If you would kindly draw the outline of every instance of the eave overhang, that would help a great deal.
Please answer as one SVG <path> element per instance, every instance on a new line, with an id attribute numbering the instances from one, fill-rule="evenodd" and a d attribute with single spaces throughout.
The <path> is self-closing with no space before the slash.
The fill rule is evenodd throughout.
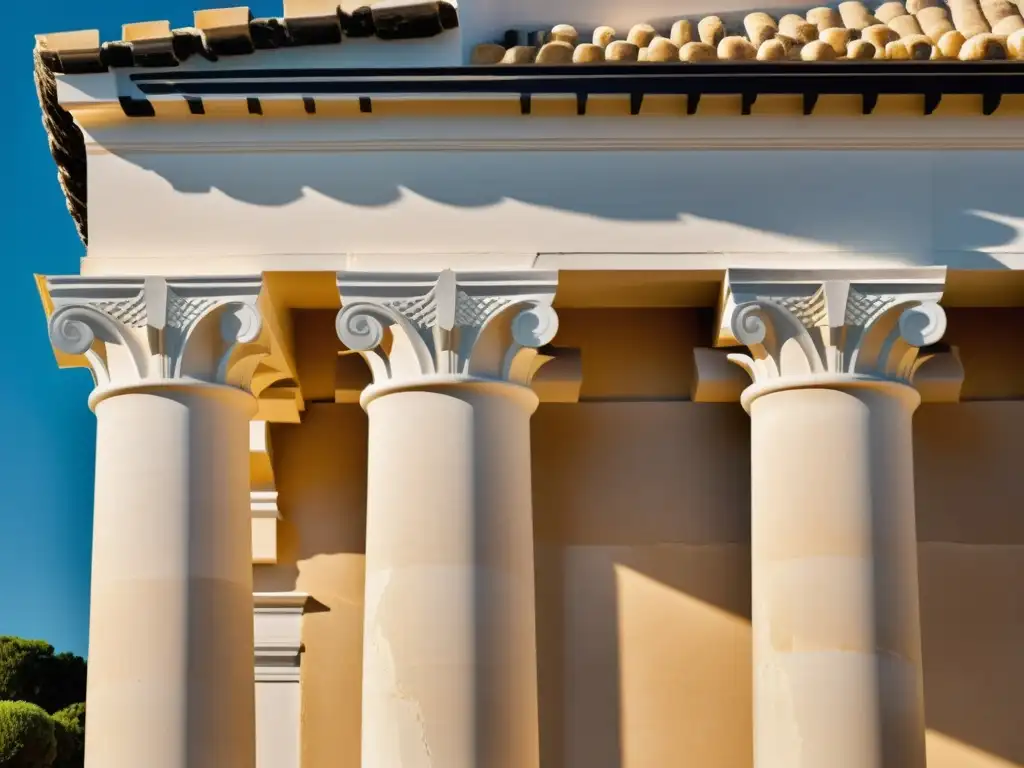
<path id="1" fill-rule="evenodd" d="M 945 95 L 977 95 L 983 98 L 985 115 L 996 112 L 1004 95 L 1024 95 L 1024 61 L 988 62 L 931 62 L 853 61 L 840 64 L 741 62 L 694 64 L 609 64 L 603 65 L 510 67 L 505 65 L 431 68 L 377 68 L 243 69 L 136 71 L 120 77 L 118 90 L 126 114 L 141 114 L 151 111 L 137 103 L 156 99 L 253 98 L 302 98 L 363 97 L 363 112 L 371 111 L 373 97 L 429 98 L 515 96 L 521 98 L 524 113 L 530 113 L 529 102 L 532 96 L 566 95 L 580 97 L 579 114 L 586 114 L 587 96 L 625 95 L 632 99 L 634 115 L 640 112 L 645 95 L 686 95 L 692 113 L 703 95 L 740 95 L 745 101 L 744 114 L 761 95 L 796 95 L 804 97 L 804 114 L 811 114 L 820 95 L 861 95 L 864 114 L 872 114 L 879 95 L 918 95 L 924 98 L 922 114 L 932 114 Z"/>

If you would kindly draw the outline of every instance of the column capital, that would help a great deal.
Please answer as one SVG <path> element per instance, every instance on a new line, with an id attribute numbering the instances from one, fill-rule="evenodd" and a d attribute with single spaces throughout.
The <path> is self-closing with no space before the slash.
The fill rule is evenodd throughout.
<path id="1" fill-rule="evenodd" d="M 258 343 L 264 326 L 257 305 L 262 283 L 261 277 L 181 278 L 96 278 L 77 276 L 43 277 L 40 287 L 48 315 L 49 336 L 62 366 L 89 366 L 97 385 L 91 401 L 109 390 L 171 382 L 199 382 L 230 385 L 247 391 L 257 366 L 268 350 Z"/>
<path id="2" fill-rule="evenodd" d="M 541 366 L 553 358 L 539 351 L 553 340 L 558 330 L 558 317 L 552 305 L 557 287 L 557 273 L 535 271 L 478 273 L 446 270 L 439 273 L 338 273 L 337 280 L 342 306 L 335 323 L 340 340 L 351 350 L 361 353 L 370 367 L 375 387 L 414 386 L 434 380 L 451 379 L 499 381 L 528 386 Z"/>
<path id="3" fill-rule="evenodd" d="M 728 270 L 723 291 L 716 347 L 747 346 L 750 354 L 731 354 L 728 359 L 747 371 L 757 388 L 813 384 L 815 379 L 884 380 L 911 384 L 921 362 L 919 349 L 939 342 L 946 331 L 946 315 L 939 303 L 945 290 L 946 268 L 889 270 Z"/>

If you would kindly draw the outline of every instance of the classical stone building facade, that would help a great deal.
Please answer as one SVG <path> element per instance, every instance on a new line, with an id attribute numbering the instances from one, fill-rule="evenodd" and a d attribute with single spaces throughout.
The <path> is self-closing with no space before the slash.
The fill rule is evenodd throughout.
<path id="1" fill-rule="evenodd" d="M 254 19 L 246 7 L 199 11 L 189 29 L 159 21 L 125 24 L 122 40 L 102 44 L 95 30 L 39 36 L 36 60 L 40 99 L 61 181 L 87 250 L 78 275 L 38 278 L 58 364 L 92 370 L 98 433 L 90 645 L 88 768 L 917 768 L 1007 768 L 1024 765 L 1024 514 L 1018 443 L 1024 424 L 1024 367 L 1017 362 L 1024 319 L 1024 17 L 1005 0 L 939 0 L 752 9 L 732 0 L 382 2 L 358 9 L 320 0 L 286 0 L 282 18 Z"/>

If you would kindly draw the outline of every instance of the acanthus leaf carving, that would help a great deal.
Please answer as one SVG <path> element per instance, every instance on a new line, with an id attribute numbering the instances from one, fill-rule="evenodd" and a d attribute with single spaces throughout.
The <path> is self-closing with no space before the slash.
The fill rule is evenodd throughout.
<path id="1" fill-rule="evenodd" d="M 156 380 L 189 379 L 244 387 L 264 352 L 258 343 L 263 325 L 257 307 L 261 278 L 126 278 L 50 277 L 45 282 L 54 308 L 49 320 L 49 335 L 55 348 L 68 355 L 81 356 L 91 368 L 98 387 L 128 385 Z"/>
<path id="2" fill-rule="evenodd" d="M 364 355 L 376 384 L 406 381 L 432 376 L 468 376 L 529 384 L 538 368 L 549 359 L 538 351 L 553 340 L 559 324 L 552 304 L 557 284 L 557 274 L 539 272 L 505 273 L 455 273 L 448 270 L 427 275 L 342 273 L 337 276 L 342 305 L 335 324 L 340 340 L 351 350 Z"/>
<path id="3" fill-rule="evenodd" d="M 727 278 L 722 327 L 717 346 L 744 345 L 750 354 L 730 354 L 729 359 L 742 367 L 757 385 L 790 376 L 801 378 L 818 375 L 858 375 L 911 383 L 918 366 L 919 349 L 938 343 L 947 329 L 945 313 L 940 305 L 945 279 L 945 269 L 926 269 L 858 273 L 840 272 L 760 272 L 752 270 L 730 271 Z"/>

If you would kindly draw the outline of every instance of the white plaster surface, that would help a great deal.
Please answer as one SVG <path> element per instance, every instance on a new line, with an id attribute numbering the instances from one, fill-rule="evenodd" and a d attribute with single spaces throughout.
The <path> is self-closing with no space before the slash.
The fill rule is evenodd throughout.
<path id="1" fill-rule="evenodd" d="M 310 258 L 335 255 L 337 269 L 412 269 L 421 253 L 431 269 L 452 265 L 460 254 L 480 254 L 478 263 L 508 262 L 528 267 L 537 254 L 590 253 L 576 268 L 599 263 L 599 254 L 691 254 L 693 269 L 705 268 L 720 253 L 795 259 L 811 255 L 819 267 L 883 256 L 892 264 L 1000 268 L 1000 259 L 1024 251 L 1024 214 L 1013 181 L 1024 166 L 1024 153 L 1013 151 L 672 150 L 512 151 L 346 151 L 342 145 L 318 144 L 328 132 L 308 133 L 285 151 L 288 136 L 263 134 L 255 127 L 239 127 L 234 148 L 196 149 L 205 134 L 180 130 L 175 151 L 163 151 L 139 132 L 140 145 L 110 137 L 114 150 L 90 157 L 90 259 L 172 259 L 176 269 L 200 268 L 210 259 L 251 271 L 273 256 L 275 268 L 310 268 Z M 388 254 L 409 254 L 404 263 L 391 266 Z M 428 254 L 446 254 L 444 264 L 431 262 Z M 423 129 L 443 133 L 443 123 L 427 126 Z"/>

